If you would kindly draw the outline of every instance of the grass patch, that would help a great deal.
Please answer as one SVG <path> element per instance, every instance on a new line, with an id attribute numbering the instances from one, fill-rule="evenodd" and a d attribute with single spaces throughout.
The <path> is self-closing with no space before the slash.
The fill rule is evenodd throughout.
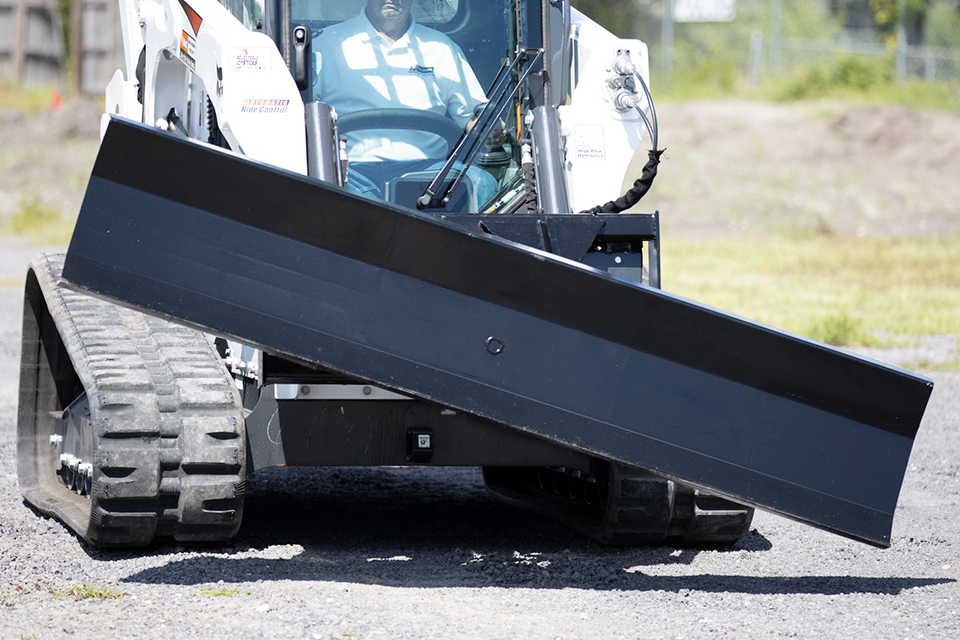
<path id="1" fill-rule="evenodd" d="M 949 372 L 960 371 L 960 358 L 951 360 L 936 362 L 928 360 L 922 360 L 914 362 L 901 363 L 898 366 L 911 371 L 940 372 Z"/>
<path id="2" fill-rule="evenodd" d="M 745 96 L 750 94 L 746 79 L 735 65 L 728 60 L 716 59 L 707 59 L 686 70 L 677 70 L 669 80 L 656 87 L 656 92 L 653 96 L 655 105 L 658 104 L 658 97 L 663 96 L 666 100 L 677 102 Z"/>
<path id="3" fill-rule="evenodd" d="M 869 337 L 864 335 L 861 328 L 861 323 L 859 319 L 851 317 L 845 313 L 835 314 L 818 319 L 807 331 L 806 335 L 818 341 L 839 346 L 862 344 L 869 341 Z"/>
<path id="4" fill-rule="evenodd" d="M 113 587 L 102 587 L 84 582 L 79 584 L 69 586 L 64 588 L 48 587 L 49 592 L 55 596 L 64 597 L 70 597 L 76 600 L 93 599 L 97 600 L 118 599 L 128 595 L 127 593 L 118 591 Z"/>
<path id="5" fill-rule="evenodd" d="M 719 240 L 665 240 L 663 255 L 664 287 L 672 293 L 795 333 L 832 344 L 848 346 L 887 346 L 908 343 L 916 336 L 959 333 L 960 318 L 960 235 L 945 237 L 887 238 L 800 237 L 726 238 Z"/>
<path id="6" fill-rule="evenodd" d="M 757 96 L 783 102 L 830 99 L 881 104 L 898 104 L 918 109 L 960 111 L 960 86 L 950 82 L 926 82 L 917 78 L 909 78 L 902 82 L 897 81 L 894 55 L 892 54 L 877 58 L 847 54 L 835 54 L 830 62 L 807 64 L 788 73 L 772 77 L 758 87 Z"/>
<path id="7" fill-rule="evenodd" d="M 6 235 L 11 235 L 27 237 L 34 243 L 65 245 L 69 243 L 76 220 L 63 218 L 55 208 L 35 195 L 30 197 L 21 199 L 18 209 L 0 229 Z"/>
<path id="8" fill-rule="evenodd" d="M 747 80 L 747 70 L 735 60 L 721 57 L 698 58 L 696 62 L 684 68 L 675 69 L 672 77 L 655 86 L 654 101 L 681 102 L 693 100 L 735 98 L 770 100 L 776 102 L 839 100 L 855 103 L 880 104 L 896 104 L 923 110 L 960 111 L 960 83 L 942 80 L 931 82 L 915 77 L 897 80 L 895 54 L 891 53 L 883 56 L 871 56 L 837 53 L 825 60 L 794 66 L 776 74 L 770 69 L 755 88 Z"/>
<path id="9" fill-rule="evenodd" d="M 8 79 L 0 78 L 0 109 L 6 109 L 20 111 L 30 114 L 36 113 L 52 104 L 54 97 L 60 90 L 53 86 L 46 86 L 20 87 Z"/>
<path id="10" fill-rule="evenodd" d="M 205 587 L 200 590 L 198 594 L 213 597 L 232 597 L 238 595 L 238 588 L 221 588 Z"/>

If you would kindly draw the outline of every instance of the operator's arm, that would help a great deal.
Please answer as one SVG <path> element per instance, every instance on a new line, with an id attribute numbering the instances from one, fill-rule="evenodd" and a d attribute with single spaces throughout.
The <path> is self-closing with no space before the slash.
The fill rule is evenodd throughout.
<path id="1" fill-rule="evenodd" d="M 452 48 L 451 54 L 453 77 L 451 77 L 446 97 L 447 107 L 447 115 L 464 128 L 474 116 L 477 107 L 487 102 L 486 96 L 483 89 L 458 45 L 451 43 Z"/>

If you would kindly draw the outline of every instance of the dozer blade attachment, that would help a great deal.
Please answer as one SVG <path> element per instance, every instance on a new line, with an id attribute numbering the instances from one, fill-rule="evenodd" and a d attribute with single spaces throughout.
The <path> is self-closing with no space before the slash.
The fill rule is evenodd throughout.
<path id="1" fill-rule="evenodd" d="M 66 260 L 64 278 L 69 285 L 153 313 L 508 425 L 581 450 L 647 470 L 877 546 L 889 546 L 892 520 L 911 447 L 933 385 L 928 380 L 641 285 L 544 252 L 471 231 L 436 218 L 367 199 L 335 187 L 127 121 L 113 119 L 105 135 Z"/>

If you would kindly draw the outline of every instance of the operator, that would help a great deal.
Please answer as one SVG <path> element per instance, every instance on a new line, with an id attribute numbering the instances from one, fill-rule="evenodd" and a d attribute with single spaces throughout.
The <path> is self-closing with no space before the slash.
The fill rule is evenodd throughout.
<path id="1" fill-rule="evenodd" d="M 357 17 L 326 28 L 314 44 L 316 77 L 313 97 L 330 105 L 341 115 L 371 109 L 419 109 L 450 117 L 459 127 L 464 127 L 487 100 L 484 91 L 459 47 L 444 34 L 417 23 L 411 13 L 413 0 L 369 0 Z M 399 129 L 358 130 L 347 134 L 347 154 L 350 161 L 347 188 L 383 199 L 383 187 L 387 181 L 408 172 L 441 168 L 447 145 L 442 137 L 424 131 Z M 474 184 L 478 201 L 481 205 L 494 194 L 497 182 L 488 172 L 471 166 L 466 175 Z"/>

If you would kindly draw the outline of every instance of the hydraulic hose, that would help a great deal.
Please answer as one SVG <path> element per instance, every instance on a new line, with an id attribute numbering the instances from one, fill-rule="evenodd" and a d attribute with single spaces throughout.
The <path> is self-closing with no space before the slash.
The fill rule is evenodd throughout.
<path id="1" fill-rule="evenodd" d="M 522 172 L 525 188 L 525 197 L 526 211 L 529 213 L 538 213 L 538 200 L 534 167 L 531 144 L 527 141 L 523 141 L 521 145 L 522 165 Z"/>
<path id="2" fill-rule="evenodd" d="M 648 160 L 643 169 L 641 176 L 634 182 L 633 187 L 618 199 L 594 207 L 581 212 L 594 214 L 605 213 L 619 213 L 635 205 L 649 190 L 657 174 L 657 169 L 661 156 L 665 150 L 652 150 L 648 150 Z"/>
<path id="3" fill-rule="evenodd" d="M 658 149 L 658 125 L 655 107 L 648 86 L 640 74 L 634 68 L 633 73 L 639 81 L 650 108 L 651 113 L 649 118 L 641 107 L 639 102 L 634 95 L 627 93 L 620 93 L 616 99 L 617 105 L 623 108 L 633 108 L 639 113 L 651 137 L 652 147 L 648 152 L 648 159 L 643 168 L 641 175 L 627 192 L 618 199 L 591 208 L 581 212 L 594 214 L 605 213 L 619 213 L 635 205 L 649 190 L 656 177 L 660 158 L 666 149 Z"/>

